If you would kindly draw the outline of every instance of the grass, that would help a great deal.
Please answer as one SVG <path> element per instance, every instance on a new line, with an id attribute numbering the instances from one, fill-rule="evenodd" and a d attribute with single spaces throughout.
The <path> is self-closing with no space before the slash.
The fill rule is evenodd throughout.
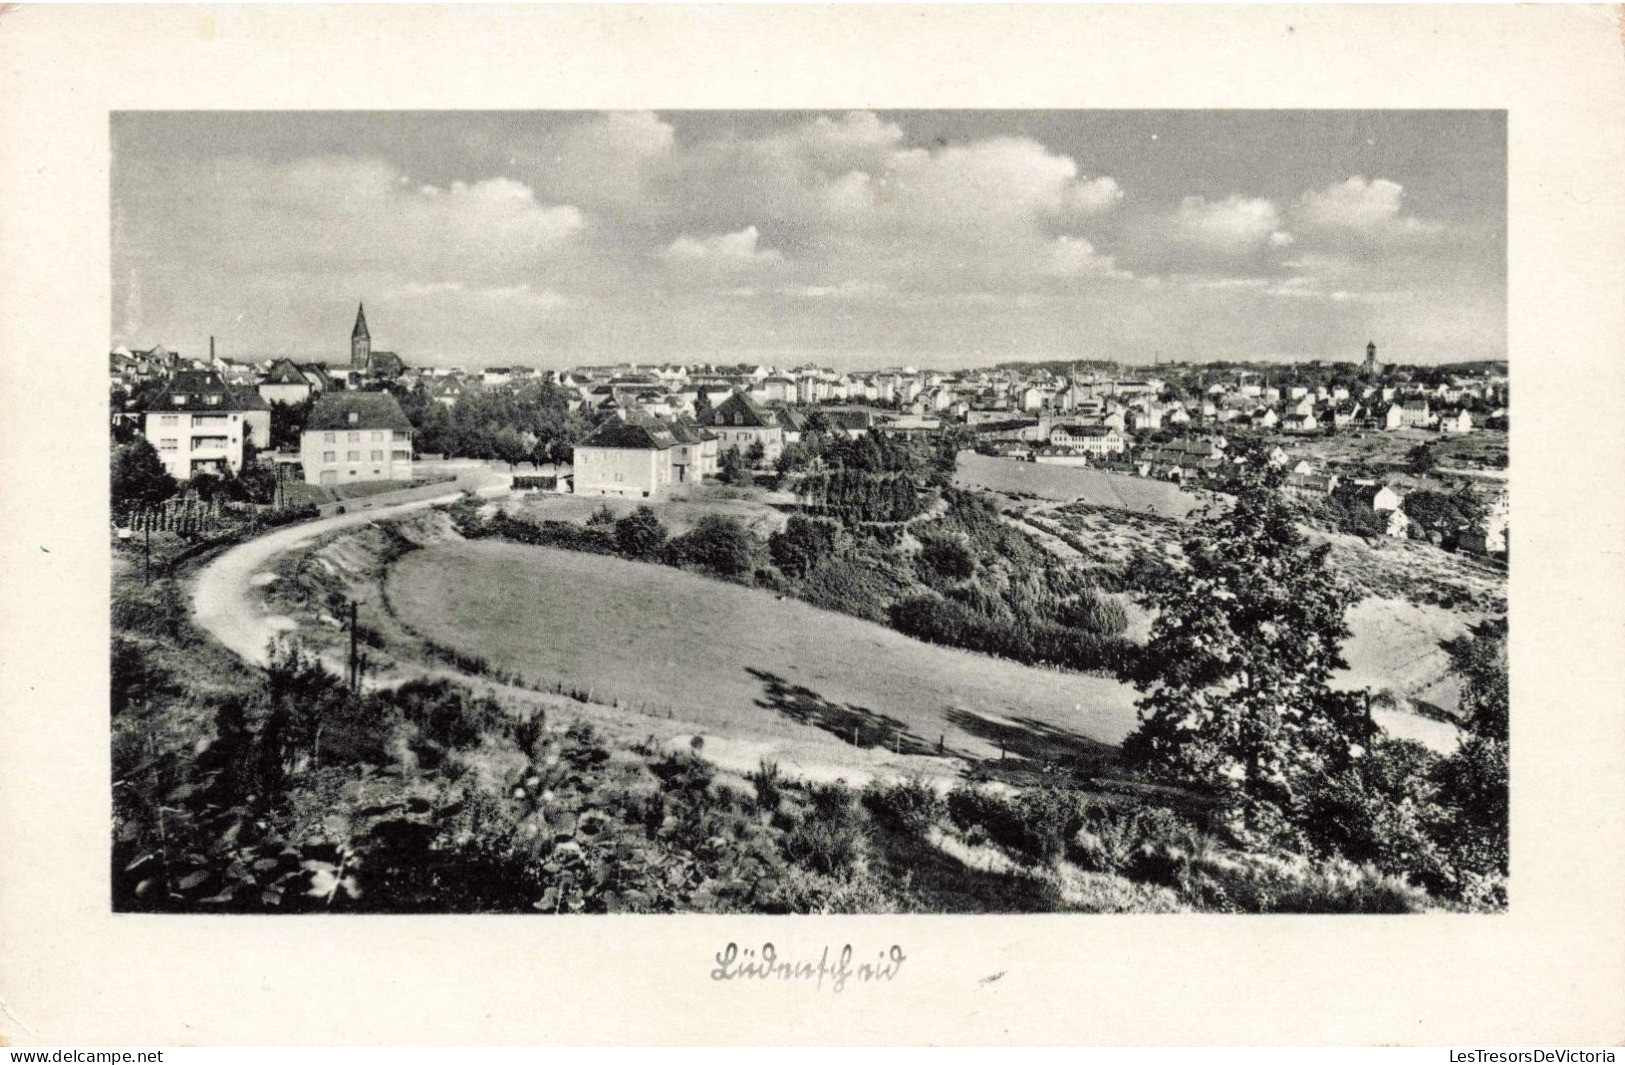
<path id="1" fill-rule="evenodd" d="M 770 692 L 773 677 L 845 719 L 894 721 L 899 734 L 973 758 L 998 757 L 998 745 L 955 724 L 954 709 L 969 707 L 1114 745 L 1134 726 L 1133 690 L 1111 679 L 1041 669 L 915 641 L 879 625 L 669 568 L 571 552 L 485 540 L 431 545 L 400 559 L 386 580 L 389 600 L 404 622 L 441 645 L 483 658 L 495 668 L 594 692 L 594 701 L 662 707 L 723 734 L 793 735 L 797 728 L 787 703 Z"/>
<path id="2" fill-rule="evenodd" d="M 1082 501 L 1133 513 L 1141 513 L 1180 519 L 1201 505 L 1200 500 L 1171 483 L 1089 468 L 1070 468 L 997 458 L 967 452 L 960 454 L 954 483 L 961 487 L 994 491 L 1005 494 L 1063 501 Z"/>

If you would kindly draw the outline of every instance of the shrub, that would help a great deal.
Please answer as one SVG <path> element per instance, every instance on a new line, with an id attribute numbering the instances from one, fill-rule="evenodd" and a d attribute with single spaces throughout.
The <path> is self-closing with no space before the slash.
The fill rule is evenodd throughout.
<path id="1" fill-rule="evenodd" d="M 1317 865 L 1265 867 L 1268 871 L 1257 874 L 1249 885 L 1253 890 L 1249 912 L 1320 914 L 1397 914 L 1421 912 L 1429 908 L 1427 894 L 1397 878 L 1370 867 L 1333 859 Z"/>
<path id="2" fill-rule="evenodd" d="M 658 559 L 668 537 L 667 531 L 652 509 L 645 505 L 641 505 L 631 514 L 614 522 L 614 539 L 620 554 L 633 559 Z"/>
<path id="3" fill-rule="evenodd" d="M 921 566 L 927 576 L 952 581 L 968 579 L 975 573 L 975 558 L 965 544 L 954 538 L 938 536 L 922 537 L 920 557 Z"/>
<path id="4" fill-rule="evenodd" d="M 1016 829 L 1015 849 L 1031 861 L 1049 864 L 1063 857 L 1069 841 L 1082 823 L 1082 807 L 1078 794 L 1072 790 L 1049 786 L 1024 791 L 1014 805 Z"/>
<path id="5" fill-rule="evenodd" d="M 771 812 L 778 808 L 782 793 L 779 763 L 764 758 L 760 759 L 758 769 L 746 777 L 755 789 L 757 803 L 760 809 Z"/>
<path id="6" fill-rule="evenodd" d="M 790 861 L 819 873 L 831 875 L 851 869 L 861 853 L 865 826 L 850 789 L 838 782 L 834 784 L 812 786 L 808 791 L 809 809 L 785 835 L 782 844 L 785 855 Z"/>
<path id="7" fill-rule="evenodd" d="M 707 514 L 689 532 L 670 541 L 667 553 L 669 559 L 677 564 L 692 563 L 726 577 L 736 577 L 752 572 L 757 542 L 738 520 L 727 516 Z"/>
<path id="8" fill-rule="evenodd" d="M 769 537 L 769 551 L 774 564 L 787 574 L 794 576 L 804 576 L 820 564 L 834 555 L 838 546 L 841 530 L 839 523 L 826 519 L 812 518 L 797 514 L 790 517 L 785 528 Z"/>
<path id="9" fill-rule="evenodd" d="M 408 723 L 416 728 L 419 738 L 418 749 L 430 748 L 435 754 L 477 746 L 487 732 L 505 733 L 510 723 L 500 704 L 488 696 L 476 696 L 467 689 L 444 678 L 430 679 L 419 678 L 408 682 L 390 692 L 380 692 L 371 697 L 370 702 L 376 708 L 392 707 Z"/>
<path id="10" fill-rule="evenodd" d="M 915 835 L 922 835 L 943 816 L 947 805 L 934 786 L 921 778 L 913 777 L 905 780 L 883 783 L 874 780 L 866 787 L 862 795 L 864 805 L 876 821 Z"/>

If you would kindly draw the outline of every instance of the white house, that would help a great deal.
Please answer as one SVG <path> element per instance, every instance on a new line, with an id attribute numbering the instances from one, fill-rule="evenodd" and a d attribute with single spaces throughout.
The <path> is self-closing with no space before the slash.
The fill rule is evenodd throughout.
<path id="1" fill-rule="evenodd" d="M 216 374 L 206 371 L 183 371 L 173 375 L 149 405 L 144 416 L 143 432 L 156 450 L 167 472 L 178 480 L 188 480 L 198 472 L 218 473 L 241 471 L 247 448 L 266 449 L 270 442 L 270 408 L 253 389 L 237 389 L 226 386 Z"/>
<path id="2" fill-rule="evenodd" d="M 306 483 L 327 486 L 366 481 L 411 481 L 413 476 L 413 427 L 391 393 L 345 391 L 321 393 L 301 434 L 300 454 Z"/>

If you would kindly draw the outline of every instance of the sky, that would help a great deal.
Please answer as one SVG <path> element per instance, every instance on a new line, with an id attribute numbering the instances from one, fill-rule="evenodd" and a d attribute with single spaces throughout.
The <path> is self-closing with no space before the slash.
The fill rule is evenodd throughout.
<path id="1" fill-rule="evenodd" d="M 117 112 L 112 119 L 112 342 L 203 355 L 213 334 L 224 357 L 346 361 L 357 303 L 365 301 L 374 349 L 396 351 L 411 365 L 566 365 L 654 361 L 959 368 L 1013 360 L 1360 359 L 1370 339 L 1386 362 L 1426 363 L 1506 358 L 1506 116 L 1500 111 L 1044 111 L 874 112 Z"/>

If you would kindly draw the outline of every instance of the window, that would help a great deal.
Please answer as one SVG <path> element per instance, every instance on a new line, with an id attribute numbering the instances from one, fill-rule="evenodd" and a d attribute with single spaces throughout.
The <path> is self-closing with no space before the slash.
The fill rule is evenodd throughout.
<path id="1" fill-rule="evenodd" d="M 323 454 L 322 462 L 329 464 L 336 462 L 336 452 L 330 451 L 325 451 Z"/>
<path id="2" fill-rule="evenodd" d="M 323 435 L 323 442 L 331 444 L 336 442 L 336 433 L 332 432 L 325 432 Z"/>
<path id="3" fill-rule="evenodd" d="M 164 451 L 174 451 L 178 449 L 177 440 L 174 438 L 162 438 L 159 443 L 159 450 Z"/>
<path id="4" fill-rule="evenodd" d="M 349 451 L 347 454 L 347 461 L 354 462 L 360 461 L 360 451 Z"/>
<path id="5" fill-rule="evenodd" d="M 375 462 L 379 462 L 383 461 L 384 453 L 382 450 L 373 450 L 371 453 L 371 461 Z"/>
<path id="6" fill-rule="evenodd" d="M 178 423 L 178 419 L 176 415 L 171 414 L 167 415 L 161 415 L 159 421 L 161 427 L 175 427 Z"/>
<path id="7" fill-rule="evenodd" d="M 348 442 L 360 442 L 360 433 L 355 431 L 348 432 Z M 353 418 L 353 411 L 352 416 Z"/>
<path id="8" fill-rule="evenodd" d="M 384 439 L 384 435 L 382 431 L 373 431 L 371 434 L 371 442 L 379 442 Z"/>
<path id="9" fill-rule="evenodd" d="M 358 424 L 359 420 L 359 411 L 349 411 L 347 414 L 347 420 L 350 425 Z M 354 438 L 353 433 L 351 438 Z"/>
<path id="10" fill-rule="evenodd" d="M 186 405 L 188 398 L 188 394 L 173 394 L 171 398 L 175 406 L 182 406 Z"/>
<path id="11" fill-rule="evenodd" d="M 392 439 L 396 441 L 402 441 L 408 439 L 408 434 L 404 431 L 398 429 L 393 431 Z"/>
<path id="12" fill-rule="evenodd" d="M 392 456 L 395 461 L 407 461 L 411 459 L 411 452 L 408 450 L 395 450 Z"/>

